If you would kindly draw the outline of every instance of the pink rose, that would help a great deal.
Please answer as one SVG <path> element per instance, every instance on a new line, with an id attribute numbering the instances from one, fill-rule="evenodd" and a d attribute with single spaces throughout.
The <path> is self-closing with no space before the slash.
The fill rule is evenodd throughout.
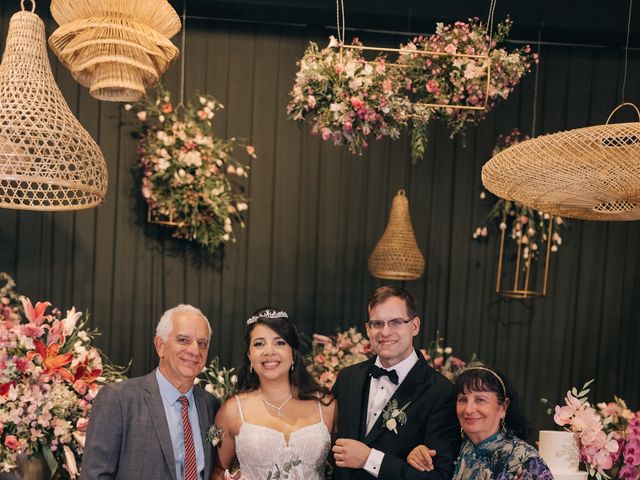
<path id="1" fill-rule="evenodd" d="M 331 344 L 332 342 L 331 338 L 327 336 L 318 334 L 314 334 L 313 337 L 313 341 L 316 343 L 324 345 L 327 344 Z"/>
<path id="2" fill-rule="evenodd" d="M 436 81 L 432 79 L 427 81 L 426 88 L 429 93 L 432 93 L 438 90 L 438 85 Z"/>
<path id="3" fill-rule="evenodd" d="M 456 46 L 451 43 L 449 43 L 444 49 L 446 53 L 452 54 L 456 53 Z"/>
<path id="4" fill-rule="evenodd" d="M 5 439 L 4 444 L 8 449 L 15 450 L 18 446 L 18 442 L 17 438 L 13 435 L 7 435 Z"/>

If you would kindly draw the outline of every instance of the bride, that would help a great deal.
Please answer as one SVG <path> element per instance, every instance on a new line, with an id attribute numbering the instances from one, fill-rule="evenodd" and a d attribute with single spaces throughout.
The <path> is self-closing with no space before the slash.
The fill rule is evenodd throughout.
<path id="1" fill-rule="evenodd" d="M 218 446 L 219 467 L 213 475 L 214 479 L 229 478 L 228 472 L 222 473 L 222 469 L 229 469 L 237 457 L 240 467 L 239 479 L 246 480 L 258 480 L 278 478 L 317 480 L 324 479 L 324 463 L 330 449 L 331 431 L 336 405 L 328 391 L 316 383 L 305 368 L 298 335 L 286 312 L 263 307 L 247 320 L 245 339 L 245 354 L 239 372 L 239 394 L 227 400 L 218 411 L 215 422 L 225 432 Z"/>

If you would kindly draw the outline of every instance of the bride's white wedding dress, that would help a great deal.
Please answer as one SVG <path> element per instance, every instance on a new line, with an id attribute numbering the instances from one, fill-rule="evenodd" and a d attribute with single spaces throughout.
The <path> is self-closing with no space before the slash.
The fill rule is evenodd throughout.
<path id="1" fill-rule="evenodd" d="M 268 478 L 285 478 L 291 480 L 324 480 L 324 463 L 331 445 L 331 437 L 323 418 L 321 406 L 318 401 L 319 418 L 320 422 L 303 427 L 291 433 L 288 442 L 283 432 L 267 427 L 246 422 L 239 399 L 236 395 L 236 400 L 240 414 L 242 423 L 239 433 L 235 436 L 235 445 L 236 453 L 240 466 L 241 480 L 264 480 Z"/>

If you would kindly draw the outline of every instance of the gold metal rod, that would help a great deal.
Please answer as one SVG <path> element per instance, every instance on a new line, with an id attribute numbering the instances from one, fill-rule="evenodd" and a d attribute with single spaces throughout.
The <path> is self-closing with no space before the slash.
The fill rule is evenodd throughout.
<path id="1" fill-rule="evenodd" d="M 501 236 L 500 249 L 498 263 L 497 279 L 496 286 L 496 293 L 500 293 L 501 279 L 502 268 L 503 260 L 504 245 L 505 239 L 506 228 L 502 231 Z M 503 211 L 502 222 L 505 223 L 506 219 L 506 212 Z"/>
<path id="2" fill-rule="evenodd" d="M 547 287 L 549 266 L 552 240 L 553 222 L 555 217 L 550 216 L 549 221 L 549 225 L 547 243 L 547 248 L 545 266 L 543 286 L 543 296 L 546 296 L 547 292 Z"/>
<path id="3" fill-rule="evenodd" d="M 401 49 L 382 47 L 372 47 L 342 44 L 336 48 L 345 48 L 357 50 L 388 52 L 418 54 L 428 56 L 445 56 L 469 58 L 482 59 L 490 59 L 489 55 L 480 55 L 456 53 L 437 52 L 429 51 L 424 51 L 408 49 Z"/>
<path id="4" fill-rule="evenodd" d="M 528 292 L 529 288 L 528 289 L 531 267 L 531 255 L 529 255 L 527 259 L 526 271 L 524 289 L 525 292 Z"/>
<path id="5" fill-rule="evenodd" d="M 518 241 L 517 258 L 514 280 L 514 290 L 518 290 L 519 271 L 520 263 L 520 258 L 521 254 L 522 246 L 521 242 Z"/>

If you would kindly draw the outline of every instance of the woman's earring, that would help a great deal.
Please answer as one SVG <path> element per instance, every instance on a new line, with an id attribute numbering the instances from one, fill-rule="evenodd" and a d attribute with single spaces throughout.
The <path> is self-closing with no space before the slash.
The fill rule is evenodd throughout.
<path id="1" fill-rule="evenodd" d="M 461 426 L 460 431 L 460 437 L 463 438 L 465 437 L 465 434 L 463 429 Z"/>
<path id="2" fill-rule="evenodd" d="M 295 365 L 292 361 L 291 368 L 290 370 L 293 372 L 294 370 L 294 365 Z"/>
<path id="3" fill-rule="evenodd" d="M 253 373 L 253 367 L 251 363 L 250 366 L 250 373 Z"/>
<path id="4" fill-rule="evenodd" d="M 505 424 L 505 418 L 502 418 L 500 422 L 500 427 L 502 435 L 506 436 L 507 434 L 507 430 Z"/>

